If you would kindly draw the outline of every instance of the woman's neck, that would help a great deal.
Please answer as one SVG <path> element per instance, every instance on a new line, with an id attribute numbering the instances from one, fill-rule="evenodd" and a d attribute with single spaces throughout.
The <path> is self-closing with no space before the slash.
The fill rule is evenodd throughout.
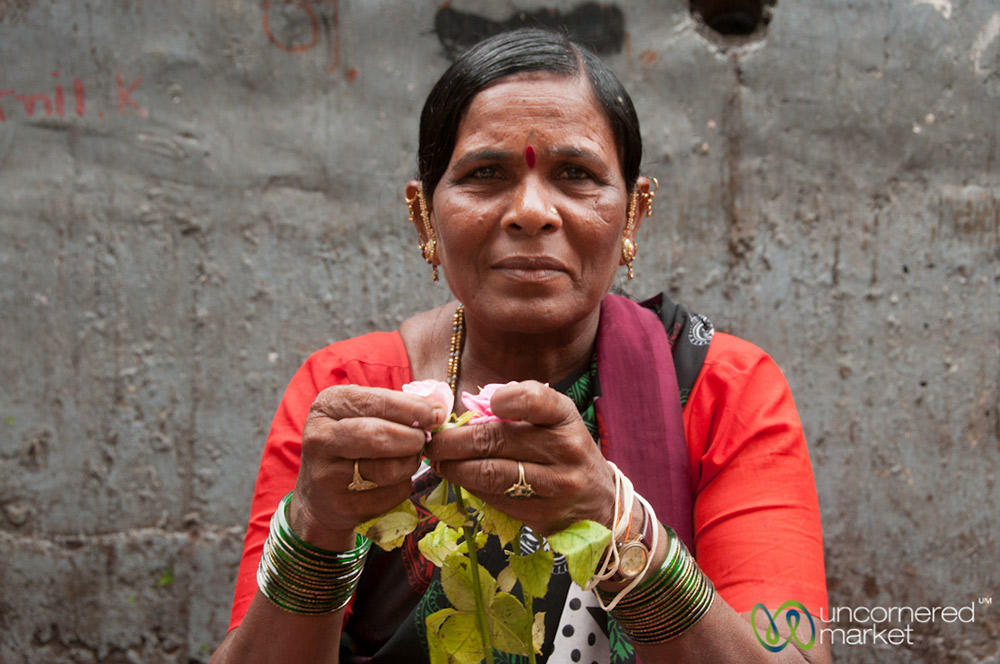
<path id="1" fill-rule="evenodd" d="M 530 380 L 554 384 L 576 371 L 592 358 L 599 319 L 599 310 L 567 328 L 553 332 L 535 333 L 514 333 L 504 330 L 497 330 L 478 320 L 466 309 L 465 338 L 459 372 L 459 389 L 472 392 L 489 383 Z"/>

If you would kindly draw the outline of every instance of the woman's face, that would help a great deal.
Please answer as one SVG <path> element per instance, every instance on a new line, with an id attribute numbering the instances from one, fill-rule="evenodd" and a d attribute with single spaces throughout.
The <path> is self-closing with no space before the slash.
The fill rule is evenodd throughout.
<path id="1" fill-rule="evenodd" d="M 488 320 L 493 328 L 522 333 L 553 332 L 596 315 L 600 301 L 609 290 L 621 260 L 621 246 L 629 201 L 612 129 L 585 78 L 541 73 L 506 77 L 477 93 L 460 123 L 451 160 L 429 203 L 438 243 L 438 255 L 451 291 L 475 317 Z M 635 224 L 637 228 L 644 206 L 638 206 Z M 639 189 L 648 190 L 648 181 L 643 179 Z"/>

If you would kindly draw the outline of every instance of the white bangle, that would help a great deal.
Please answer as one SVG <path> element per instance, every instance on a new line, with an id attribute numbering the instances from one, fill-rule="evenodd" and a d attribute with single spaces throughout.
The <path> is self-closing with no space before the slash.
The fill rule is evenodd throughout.
<path id="1" fill-rule="evenodd" d="M 615 507 L 612 528 L 612 537 L 600 566 L 585 589 L 594 591 L 603 610 L 609 611 L 615 607 L 622 598 L 638 585 L 648 572 L 657 549 L 659 537 L 659 525 L 652 507 L 643 497 L 637 494 L 631 481 L 613 462 L 607 461 L 615 475 Z M 596 590 L 598 584 L 613 577 L 618 573 L 620 565 L 619 538 L 627 536 L 636 498 L 641 503 L 654 528 L 651 546 L 645 565 L 641 573 L 632 578 L 628 585 L 618 592 L 612 601 L 607 606 Z"/>

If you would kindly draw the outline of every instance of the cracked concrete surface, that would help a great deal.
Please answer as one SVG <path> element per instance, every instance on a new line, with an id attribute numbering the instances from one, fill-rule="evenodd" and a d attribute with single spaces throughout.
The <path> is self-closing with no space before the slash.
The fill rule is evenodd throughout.
<path id="1" fill-rule="evenodd" d="M 395 326 L 405 317 L 448 298 L 421 261 L 402 203 L 402 185 L 413 172 L 419 103 L 463 36 L 440 18 L 438 3 L 312 1 L 300 3 L 113 3 L 20 0 L 0 3 L 0 274 L 0 662 L 203 662 L 224 633 L 255 469 L 269 421 L 286 382 L 307 354 L 333 340 Z M 636 101 L 646 143 L 644 170 L 661 182 L 655 216 L 643 225 L 632 293 L 645 297 L 661 290 L 773 354 L 791 383 L 811 447 L 824 521 L 830 602 L 834 606 L 962 606 L 991 598 L 998 590 L 997 464 L 1000 459 L 1000 124 L 1000 10 L 987 0 L 864 0 L 852 3 L 772 3 L 770 25 L 752 37 L 721 37 L 693 19 L 687 1 L 611 3 L 601 11 L 624 20 L 623 36 L 609 23 L 600 43 Z M 837 645 L 838 662 L 999 662 L 1000 620 L 991 604 L 978 604 L 975 623 L 914 625 L 914 643 L 899 647 Z M 451 2 L 448 11 L 475 14 L 484 26 L 517 21 L 517 10 L 557 9 L 562 20 L 588 22 L 580 1 L 493 3 Z"/>

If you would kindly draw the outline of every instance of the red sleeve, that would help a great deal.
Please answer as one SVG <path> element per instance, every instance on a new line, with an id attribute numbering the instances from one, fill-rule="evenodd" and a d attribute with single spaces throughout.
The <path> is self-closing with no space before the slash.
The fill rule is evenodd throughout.
<path id="1" fill-rule="evenodd" d="M 272 422 L 259 467 L 236 585 L 229 629 L 238 627 L 257 592 L 256 572 L 271 517 L 279 502 L 293 487 L 297 477 L 300 460 L 302 430 L 310 408 L 317 395 L 326 387 L 349 384 L 397 389 L 411 380 L 410 365 L 399 333 L 377 332 L 334 344 L 313 354 L 296 373 L 286 389 Z"/>
<path id="2" fill-rule="evenodd" d="M 747 612 L 759 601 L 772 609 L 790 599 L 803 603 L 812 614 L 828 610 L 820 513 L 810 460 L 798 414 L 785 378 L 773 360 L 758 347 L 730 335 L 716 333 L 684 412 L 684 423 L 691 460 L 696 557 L 702 569 L 715 585 L 719 593 L 737 612 Z"/>

